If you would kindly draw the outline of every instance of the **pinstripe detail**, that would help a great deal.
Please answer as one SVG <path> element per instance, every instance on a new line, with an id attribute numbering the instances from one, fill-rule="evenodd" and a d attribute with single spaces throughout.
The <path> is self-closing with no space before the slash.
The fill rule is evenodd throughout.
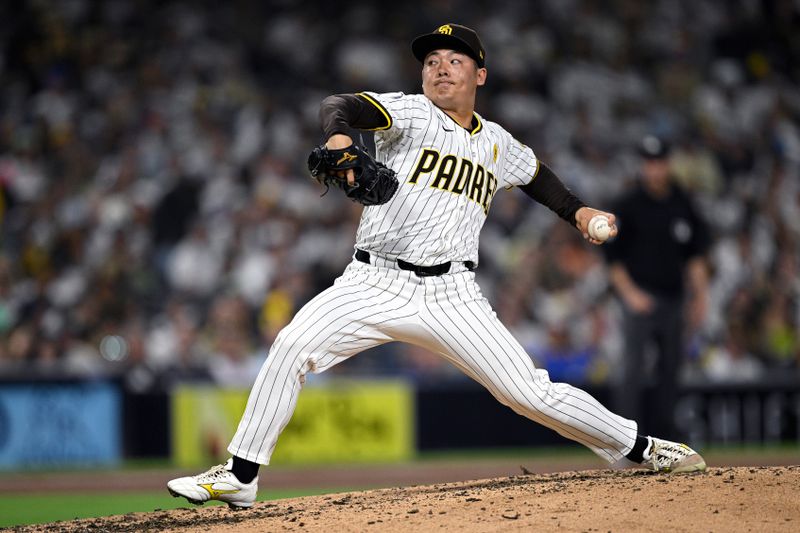
<path id="1" fill-rule="evenodd" d="M 452 344 L 458 345 L 464 354 L 470 353 L 463 348 L 457 339 L 453 339 L 452 343 L 447 341 L 438 331 L 446 331 L 446 326 L 437 320 L 438 328 L 429 324 L 423 319 L 423 321 L 429 328 L 431 335 L 438 340 L 445 347 L 445 351 L 439 352 L 458 367 L 466 374 L 483 386 L 499 401 L 505 405 L 510 406 L 508 402 L 503 400 L 508 396 L 502 393 L 498 388 L 496 383 L 487 376 L 481 376 L 481 372 L 475 369 L 481 369 L 480 365 L 468 355 L 464 355 L 462 359 L 454 359 L 451 354 L 459 353 Z M 567 428 L 561 427 L 557 427 L 557 423 L 547 424 L 547 419 L 539 415 L 537 410 L 530 412 L 526 412 L 520 413 L 528 418 L 541 424 L 550 427 L 566 437 L 586 445 L 578 436 L 570 432 Z M 474 366 L 469 365 L 470 360 Z M 467 363 L 459 363 L 464 360 Z"/>
<path id="2" fill-rule="evenodd" d="M 393 340 L 381 331 L 388 322 L 414 315 L 401 313 L 399 317 L 395 315 L 407 307 L 416 290 L 415 286 L 365 273 L 363 281 L 337 283 L 304 306 L 289 326 L 282 330 L 261 370 L 250 395 L 246 409 L 229 449 L 235 455 L 266 464 L 274 444 L 268 444 L 269 453 L 264 453 L 264 446 L 269 441 L 274 441 L 288 422 L 296 404 L 296 398 L 310 362 L 315 372 L 320 372 L 367 348 Z M 385 317 L 388 313 L 389 317 L 374 321 L 369 320 L 374 317 Z M 361 286 L 361 290 L 353 292 L 353 288 Z M 399 294 L 405 288 L 407 294 Z M 272 415 L 267 422 L 266 415 Z"/>
<path id="3" fill-rule="evenodd" d="M 520 345 L 500 322 L 474 282 L 474 274 L 467 272 L 430 278 L 418 278 L 407 271 L 353 263 L 336 283 L 306 305 L 280 334 L 253 388 L 245 413 L 229 449 L 234 455 L 263 464 L 268 463 L 280 433 L 291 418 L 306 372 L 321 372 L 369 347 L 394 340 L 403 340 L 409 327 L 415 327 L 416 342 L 438 353 L 488 390 L 501 402 L 523 415 L 585 445 L 610 463 L 620 459 L 632 446 L 636 433 L 636 424 L 610 413 L 586 393 L 567 385 L 551 383 L 545 371 L 536 369 Z M 424 331 L 427 339 L 419 340 L 419 331 Z"/>
<path id="4" fill-rule="evenodd" d="M 351 304 L 380 296 L 384 291 L 370 295 L 375 286 L 365 282 L 366 287 L 354 293 L 344 288 L 351 284 L 344 283 L 331 287 L 306 304 L 287 327 L 282 330 L 268 356 L 251 392 L 245 412 L 233 441 L 240 441 L 234 454 L 243 457 L 248 456 L 257 436 L 269 432 L 261 428 L 264 417 L 269 413 L 270 400 L 277 398 L 277 406 L 273 407 L 272 418 L 266 427 L 270 428 L 280 410 L 287 383 L 291 376 L 291 364 L 296 363 L 295 373 L 298 382 L 305 361 L 297 361 L 298 357 L 303 355 L 302 348 L 285 347 L 287 338 L 302 339 L 306 332 L 325 331 L 320 326 L 329 314 L 337 310 L 348 309 Z M 284 377 L 280 391 L 275 390 L 278 380 L 277 376 L 270 384 L 266 374 L 273 366 L 277 366 L 276 375 Z M 346 311 L 326 323 L 325 327 L 347 315 Z M 267 385 L 265 404 L 259 409 L 261 396 Z M 259 410 L 262 413 L 254 427 L 251 420 Z M 249 431 L 252 435 L 249 443 L 242 449 Z M 363 298 L 358 296 L 367 293 Z M 283 369 L 287 363 L 289 368 Z M 329 303 L 331 309 L 326 309 Z"/>
<path id="5" fill-rule="evenodd" d="M 365 324 L 349 333 L 345 333 L 340 330 L 334 333 L 339 333 L 339 339 L 346 338 L 356 338 L 345 343 L 325 342 L 318 345 L 317 350 L 324 345 L 336 345 L 340 351 L 338 355 L 329 354 L 328 362 L 317 364 L 315 372 L 321 372 L 359 352 L 390 341 L 390 337 L 380 340 L 373 338 L 368 340 L 372 342 L 364 342 L 369 337 L 361 337 L 362 330 L 368 327 L 380 328 L 391 320 L 407 318 L 411 315 L 389 318 L 370 325 Z M 270 456 L 277 442 L 277 437 L 283 430 L 288 423 L 296 405 L 297 390 L 300 386 L 302 380 L 298 379 L 293 382 L 291 394 L 286 415 L 278 424 L 275 434 L 275 438 L 270 446 L 269 452 Z M 341 349 L 342 344 L 353 344 L 353 349 L 342 351 Z M 255 456 L 262 456 L 263 443 L 267 441 L 263 441 Z M 330 341 L 334 334 L 325 340 Z M 408 306 L 404 304 L 398 309 Z M 273 427 L 271 422 L 269 428 Z"/>
<path id="6" fill-rule="evenodd" d="M 491 346 L 483 339 L 488 338 L 494 341 L 510 336 L 504 328 L 497 327 L 494 336 L 490 331 L 480 332 L 473 328 L 467 331 L 459 328 L 458 324 L 469 324 L 482 325 L 482 320 L 492 321 L 490 313 L 483 312 L 483 317 L 476 316 L 474 309 L 479 300 L 473 299 L 461 306 L 448 302 L 453 308 L 453 312 L 463 320 L 457 322 L 453 320 L 452 324 L 466 339 L 472 339 L 483 345 L 482 348 L 471 342 L 471 348 L 477 353 L 486 352 L 482 366 L 491 370 L 491 377 L 498 383 L 504 384 L 506 396 L 497 398 L 503 403 L 510 406 L 518 413 L 528 415 L 532 410 L 538 413 L 536 420 L 545 425 L 564 431 L 567 425 L 545 411 L 556 411 L 545 400 L 547 393 L 543 386 L 541 376 L 534 377 L 533 367 L 529 357 L 516 342 L 513 348 L 499 346 L 502 357 L 502 363 L 497 353 L 498 346 Z M 600 441 L 585 432 L 578 433 L 566 430 L 568 436 L 592 448 L 596 448 Z M 475 320 L 470 320 L 461 312 L 460 307 L 466 308 L 472 315 Z M 528 364 L 519 365 L 520 351 Z M 599 432 L 598 428 L 590 425 L 594 433 Z M 520 387 L 529 384 L 529 391 Z M 508 367 L 508 363 L 513 367 L 513 373 Z M 532 393 L 536 398 L 529 397 L 528 392 Z M 522 397 L 516 396 L 512 388 Z M 566 412 L 558 412 L 564 416 Z M 442 313 L 447 317 L 449 313 Z"/>
<path id="7" fill-rule="evenodd" d="M 485 347 L 488 353 L 493 355 L 497 364 L 491 367 L 502 369 L 508 379 L 517 385 L 519 380 L 508 374 L 508 366 L 502 363 L 509 362 L 514 366 L 516 378 L 528 376 L 526 382 L 534 384 L 540 389 L 533 389 L 539 403 L 543 405 L 564 404 L 565 409 L 554 409 L 565 418 L 573 418 L 566 423 L 568 427 L 577 428 L 583 425 L 588 426 L 583 431 L 584 438 L 576 439 L 592 448 L 606 449 L 609 443 L 613 443 L 615 447 L 624 448 L 628 443 L 628 432 L 615 429 L 619 422 L 628 422 L 611 413 L 589 395 L 567 384 L 554 384 L 545 377 L 545 372 L 536 370 L 529 356 L 497 318 L 487 301 L 477 293 L 478 289 L 474 283 L 467 283 L 468 292 L 472 296 L 474 304 L 465 306 L 475 320 L 471 321 L 455 310 L 464 319 L 460 323 L 467 324 L 473 323 L 487 328 L 485 332 L 473 330 L 469 336 L 479 340 Z M 501 362 L 486 340 L 499 341 L 504 358 Z M 625 429 L 630 430 L 633 426 L 626 424 Z M 490 324 L 494 331 L 488 330 Z M 606 437 L 598 440 L 599 435 Z M 621 457 L 612 457 L 615 461 Z M 479 316 L 475 311 L 482 311 Z M 560 390 L 554 391 L 557 386 Z"/>

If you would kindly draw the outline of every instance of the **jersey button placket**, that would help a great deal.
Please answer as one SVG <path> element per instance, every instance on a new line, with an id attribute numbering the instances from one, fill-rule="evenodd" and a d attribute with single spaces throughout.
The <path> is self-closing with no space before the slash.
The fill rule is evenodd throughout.
<path id="1" fill-rule="evenodd" d="M 467 151 L 473 164 L 476 163 L 476 152 L 471 134 L 464 128 L 463 133 L 465 136 Z M 458 200 L 458 211 L 463 214 L 466 208 L 467 200 L 467 194 L 461 194 Z M 451 235 L 451 245 L 453 238 Z"/>
<path id="2" fill-rule="evenodd" d="M 480 143 L 478 137 L 474 135 L 467 133 L 469 137 L 470 153 L 471 151 L 473 161 L 476 163 L 479 163 L 480 151 Z"/>

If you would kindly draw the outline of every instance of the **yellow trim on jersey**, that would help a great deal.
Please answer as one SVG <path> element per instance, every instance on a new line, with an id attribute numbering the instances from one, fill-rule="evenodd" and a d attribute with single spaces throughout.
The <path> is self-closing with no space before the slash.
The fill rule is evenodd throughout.
<path id="1" fill-rule="evenodd" d="M 473 116 L 478 123 L 476 127 L 470 132 L 471 135 L 475 135 L 477 133 L 482 130 L 483 125 L 481 120 L 480 119 L 477 114 L 473 113 Z"/>
<path id="2" fill-rule="evenodd" d="M 375 106 L 383 115 L 387 121 L 387 125 L 379 127 L 373 128 L 369 128 L 368 131 L 373 131 L 384 130 L 388 129 L 392 126 L 393 122 L 391 116 L 381 103 L 375 99 L 363 92 L 361 92 L 356 94 L 367 101 Z"/>
<path id="3" fill-rule="evenodd" d="M 529 183 L 533 182 L 538 175 L 538 173 L 541 167 L 540 162 L 537 157 L 536 162 L 536 168 L 531 179 L 528 183 Z"/>

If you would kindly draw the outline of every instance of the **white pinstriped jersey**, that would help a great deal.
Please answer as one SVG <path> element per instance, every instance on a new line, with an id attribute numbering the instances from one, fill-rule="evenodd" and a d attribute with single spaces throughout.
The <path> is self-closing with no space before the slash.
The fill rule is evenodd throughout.
<path id="1" fill-rule="evenodd" d="M 233 455 L 260 464 L 268 464 L 279 437 L 293 415 L 307 372 L 319 373 L 367 349 L 391 341 L 409 342 L 442 356 L 490 391 L 501 403 L 575 441 L 580 442 L 611 463 L 619 462 L 635 446 L 638 425 L 609 411 L 587 393 L 569 385 L 551 382 L 547 371 L 536 368 L 523 347 L 502 324 L 475 282 L 475 273 L 467 269 L 436 276 L 422 276 L 400 267 L 393 259 L 401 259 L 424 267 L 449 261 L 477 261 L 478 237 L 496 190 L 529 183 L 539 169 L 534 153 L 497 125 L 476 116 L 474 131 L 465 130 L 422 95 L 361 93 L 385 114 L 387 127 L 376 133 L 377 158 L 399 173 L 400 187 L 390 203 L 364 209 L 355 246 L 370 252 L 369 262 L 354 259 L 334 284 L 306 304 L 276 338 L 253 387 L 243 416 L 228 449 Z M 391 261 L 373 261 L 373 253 Z"/>
<path id="2" fill-rule="evenodd" d="M 393 199 L 384 205 L 365 207 L 357 233 L 356 247 L 390 259 L 401 259 L 417 265 L 428 266 L 451 261 L 478 261 L 479 234 L 489 210 L 492 198 L 499 188 L 510 188 L 529 183 L 538 172 L 538 161 L 532 150 L 515 139 L 499 125 L 476 115 L 477 126 L 471 132 L 465 129 L 423 95 L 407 95 L 399 92 L 381 94 L 367 92 L 359 93 L 388 115 L 388 126 L 375 132 L 376 158 L 397 173 L 400 185 Z"/>

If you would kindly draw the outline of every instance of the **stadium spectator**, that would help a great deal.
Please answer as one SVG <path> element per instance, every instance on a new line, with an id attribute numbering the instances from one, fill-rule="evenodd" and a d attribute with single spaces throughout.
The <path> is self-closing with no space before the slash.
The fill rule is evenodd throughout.
<path id="1" fill-rule="evenodd" d="M 248 354 L 264 354 L 283 318 L 332 281 L 345 263 L 359 209 L 340 195 L 323 193 L 305 174 L 306 152 L 317 142 L 316 104 L 331 87 L 418 90 L 416 62 L 386 63 L 381 57 L 405 57 L 392 51 L 398 36 L 421 33 L 458 13 L 461 22 L 482 30 L 495 56 L 478 112 L 504 122 L 590 204 L 609 205 L 624 191 L 637 166 L 629 147 L 650 130 L 676 140 L 676 174 L 709 216 L 712 239 L 708 320 L 694 338 L 693 379 L 707 377 L 702 355 L 725 346 L 727 325 L 745 312 L 753 334 L 742 341 L 762 366 L 761 376 L 798 376 L 799 290 L 794 262 L 800 249 L 800 107 L 796 31 L 800 10 L 796 4 L 696 2 L 612 3 L 600 9 L 591 2 L 541 1 L 533 11 L 508 0 L 495 1 L 489 14 L 477 3 L 460 0 L 440 4 L 408 3 L 387 6 L 360 1 L 342 7 L 319 1 L 210 3 L 78 0 L 69 2 L 21 2 L 0 19 L 0 371 L 4 373 L 126 373 L 141 388 L 209 375 L 212 350 L 200 340 L 210 338 L 214 303 L 229 294 L 242 298 L 253 324 L 240 331 Z M 516 335 L 544 351 L 557 345 L 546 340 L 552 319 L 540 304 L 575 294 L 592 313 L 560 340 L 591 354 L 590 369 L 619 365 L 620 310 L 603 290 L 608 273 L 596 255 L 585 273 L 537 256 L 540 243 L 555 231 L 553 216 L 525 208 L 523 196 L 514 191 L 498 195 L 483 232 L 480 284 Z M 458 379 L 438 365 L 422 363 L 423 353 L 405 354 L 390 345 L 372 362 L 360 357 L 338 370 Z M 126 360 L 106 360 L 98 346 L 107 335 L 127 337 Z M 541 269 L 569 269 L 564 286 L 546 284 Z M 368 40 L 343 39 L 335 30 L 343 19 Z M 588 379 L 602 379 L 603 372 L 593 371 Z"/>

